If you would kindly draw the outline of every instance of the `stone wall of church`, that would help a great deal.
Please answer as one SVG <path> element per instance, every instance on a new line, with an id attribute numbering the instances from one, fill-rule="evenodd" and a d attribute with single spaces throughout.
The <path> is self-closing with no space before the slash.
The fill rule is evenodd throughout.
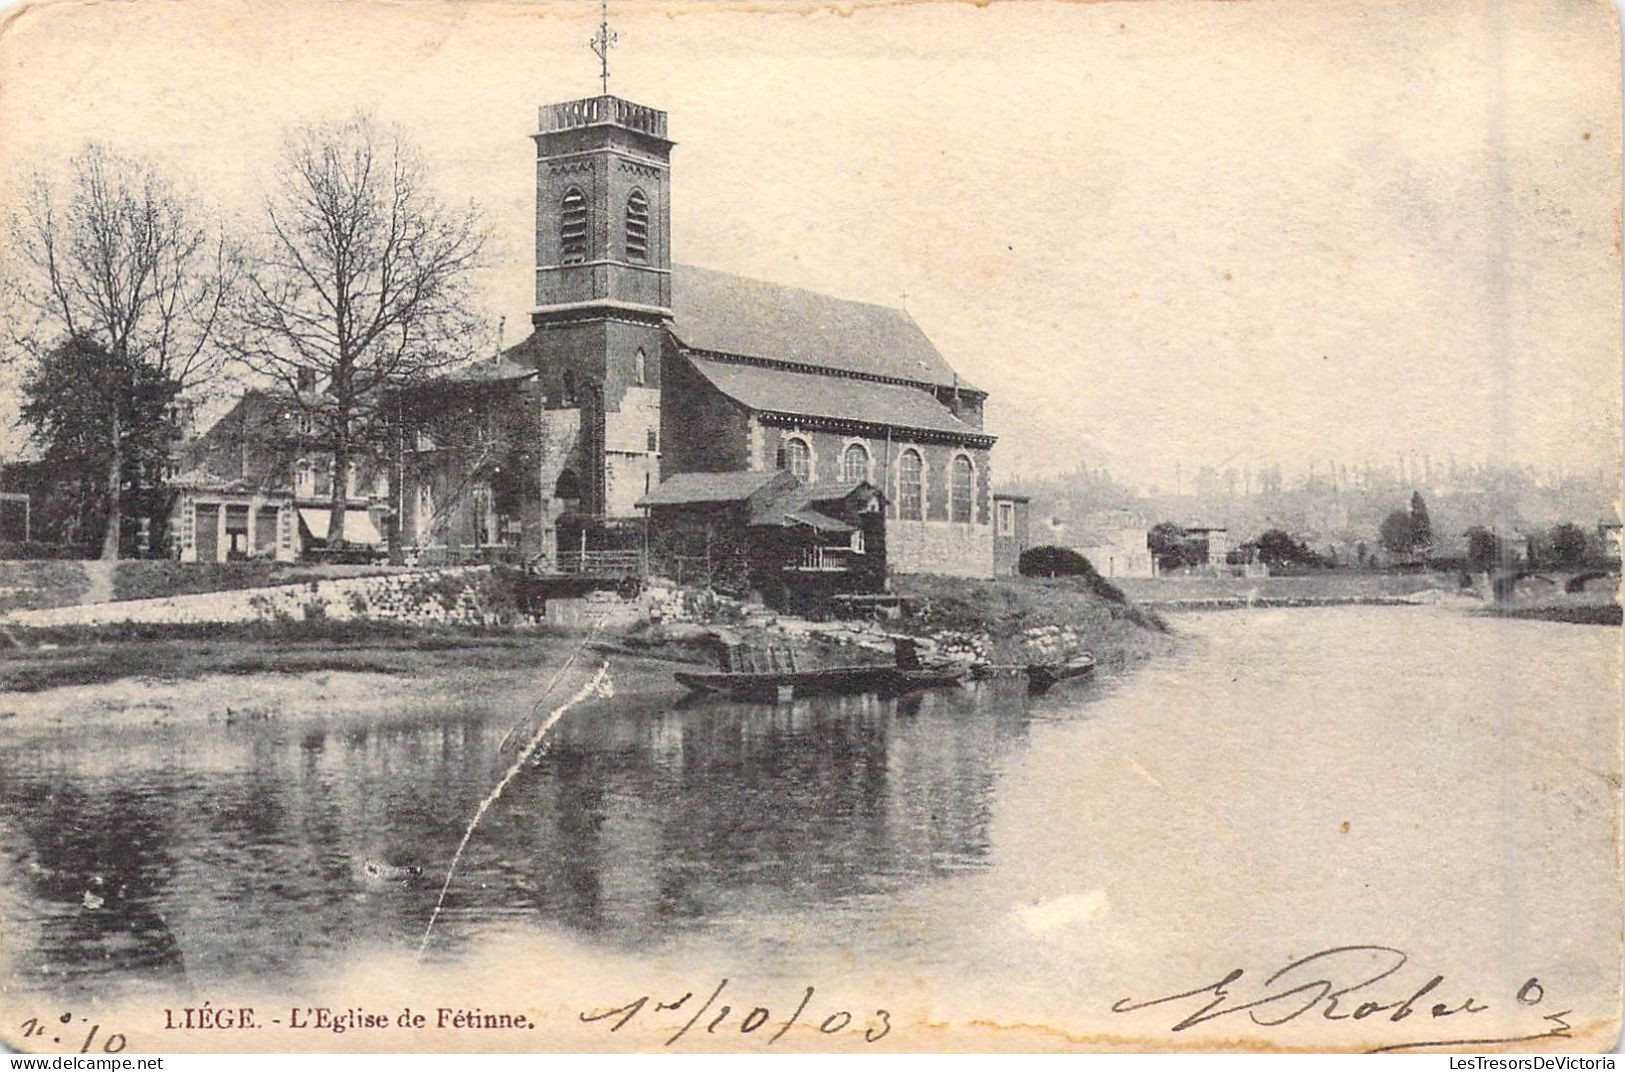
<path id="1" fill-rule="evenodd" d="M 753 437 L 750 469 L 770 469 L 778 467 L 785 440 L 796 437 L 809 445 L 811 456 L 811 475 L 814 482 L 835 482 L 843 479 L 843 458 L 850 445 L 861 445 L 869 456 L 867 480 L 884 490 L 888 500 L 888 517 L 898 517 L 898 471 L 903 451 L 911 449 L 920 453 L 925 480 L 923 521 L 950 521 L 950 476 L 953 459 L 962 454 L 971 461 L 974 473 L 972 520 L 983 527 L 991 522 L 989 450 L 945 443 L 925 443 L 895 436 L 889 441 L 883 436 L 859 436 L 760 422 L 760 436 Z"/>
<path id="2" fill-rule="evenodd" d="M 886 523 L 886 549 L 889 569 L 895 573 L 928 573 L 971 578 L 991 578 L 994 574 L 994 552 L 992 526 L 985 524 L 969 524 L 940 521 L 905 521 L 888 516 Z"/>

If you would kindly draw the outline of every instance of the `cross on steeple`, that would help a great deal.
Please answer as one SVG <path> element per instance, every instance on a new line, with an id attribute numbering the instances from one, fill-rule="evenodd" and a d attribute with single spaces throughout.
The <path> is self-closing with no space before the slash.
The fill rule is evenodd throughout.
<path id="1" fill-rule="evenodd" d="M 601 75 L 602 93 L 608 96 L 608 50 L 617 43 L 618 35 L 609 29 L 607 13 L 607 0 L 601 0 L 601 21 L 597 34 L 590 40 L 589 44 L 595 54 L 599 57 L 601 65 Z"/>

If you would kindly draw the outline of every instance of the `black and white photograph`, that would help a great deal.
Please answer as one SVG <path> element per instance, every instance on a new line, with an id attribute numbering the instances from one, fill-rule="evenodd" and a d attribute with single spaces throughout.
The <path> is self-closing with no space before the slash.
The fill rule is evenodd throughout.
<path id="1" fill-rule="evenodd" d="M 600 1053 L 1608 1053 L 1621 1025 L 1621 99 L 1619 15 L 1600 0 L 829 0 L 25 0 L 0 8 L 0 1044 L 17 1055 Z"/>

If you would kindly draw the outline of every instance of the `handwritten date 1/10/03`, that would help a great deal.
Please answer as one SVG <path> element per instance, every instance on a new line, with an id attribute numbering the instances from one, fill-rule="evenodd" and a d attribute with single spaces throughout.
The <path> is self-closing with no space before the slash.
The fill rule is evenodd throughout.
<path id="1" fill-rule="evenodd" d="M 806 987 L 793 1011 L 787 1015 L 760 1004 L 734 1006 L 720 1001 L 731 980 L 724 978 L 702 1003 L 695 1004 L 696 992 L 689 991 L 666 1001 L 656 1000 L 648 993 L 617 1007 L 581 1013 L 580 1020 L 589 1023 L 608 1023 L 610 1032 L 617 1032 L 644 1013 L 646 1019 L 658 1014 L 673 1013 L 685 1019 L 662 1045 L 672 1046 L 703 1022 L 701 1030 L 710 1035 L 737 1034 L 749 1037 L 764 1037 L 767 1045 L 775 1043 L 799 1022 L 827 1036 L 857 1033 L 865 1043 L 877 1043 L 891 1032 L 890 1012 L 877 1008 L 865 1021 L 858 1021 L 849 1010 L 841 1009 L 830 1011 L 812 1008 L 816 994 L 816 987 Z"/>
<path id="2" fill-rule="evenodd" d="M 1517 1007 L 1531 1011 L 1531 1033 L 1495 1038 L 1470 1038 L 1473 1033 L 1444 1025 L 1462 1023 L 1491 1009 L 1491 1005 L 1464 993 L 1452 993 L 1442 974 L 1412 985 L 1389 980 L 1408 963 L 1408 955 L 1397 949 L 1373 945 L 1334 947 L 1293 961 L 1256 984 L 1246 981 L 1247 971 L 1237 967 L 1213 983 L 1146 1000 L 1123 998 L 1111 1005 L 1113 1013 L 1129 1013 L 1166 1006 L 1182 1015 L 1169 1029 L 1176 1033 L 1204 1023 L 1245 1012 L 1253 1024 L 1271 1028 L 1317 1014 L 1324 1021 L 1363 1021 L 1370 1024 L 1434 1025 L 1450 1037 L 1390 1043 L 1376 1048 L 1378 1052 L 1464 1045 L 1485 1045 L 1570 1037 L 1569 1009 L 1535 1018 L 1546 993 L 1538 978 L 1530 977 L 1514 995 Z"/>
<path id="3" fill-rule="evenodd" d="M 32 1016 L 17 1026 L 24 1041 L 42 1049 L 47 1046 L 76 1045 L 80 1054 L 91 1053 L 94 1044 L 101 1043 L 95 1052 L 115 1054 L 125 1049 L 127 1041 L 122 1033 L 103 1033 L 101 1024 L 90 1022 L 86 1016 L 75 1017 L 72 1012 L 65 1012 L 56 1017 L 54 1025 L 49 1019 L 44 1021 Z M 77 1018 L 78 1026 L 73 1025 Z"/>

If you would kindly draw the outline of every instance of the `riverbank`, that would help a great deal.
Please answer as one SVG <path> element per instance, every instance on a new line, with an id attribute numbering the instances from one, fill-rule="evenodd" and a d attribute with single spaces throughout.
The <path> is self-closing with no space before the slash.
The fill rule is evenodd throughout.
<path id="1" fill-rule="evenodd" d="M 1476 613 L 1488 617 L 1493 617 L 1585 625 L 1596 625 L 1618 627 L 1625 623 L 1625 614 L 1618 603 L 1599 604 L 1573 603 L 1556 604 L 1547 603 L 1527 606 L 1513 605 L 1488 605 L 1477 609 Z"/>
<path id="2" fill-rule="evenodd" d="M 0 716 L 58 719 L 73 714 L 134 712 L 143 717 L 268 717 L 282 705 L 302 706 L 302 689 L 342 689 L 348 702 L 371 691 L 384 703 L 428 690 L 462 703 L 467 692 L 535 691 L 537 683 L 588 645 L 592 656 L 610 658 L 618 674 L 617 694 L 676 691 L 670 670 L 677 664 L 713 665 L 722 642 L 793 650 L 804 667 L 890 661 L 892 633 L 915 636 L 926 653 L 957 661 L 1018 665 L 1090 650 L 1104 673 L 1124 670 L 1172 648 L 1177 642 L 1159 619 L 1078 579 L 974 581 L 914 576 L 898 581 L 903 617 L 889 622 L 809 622 L 753 607 L 722 622 L 650 621 L 590 634 L 539 627 L 473 628 L 353 619 L 274 619 L 239 623 L 124 623 L 10 628 L 0 631 Z"/>

